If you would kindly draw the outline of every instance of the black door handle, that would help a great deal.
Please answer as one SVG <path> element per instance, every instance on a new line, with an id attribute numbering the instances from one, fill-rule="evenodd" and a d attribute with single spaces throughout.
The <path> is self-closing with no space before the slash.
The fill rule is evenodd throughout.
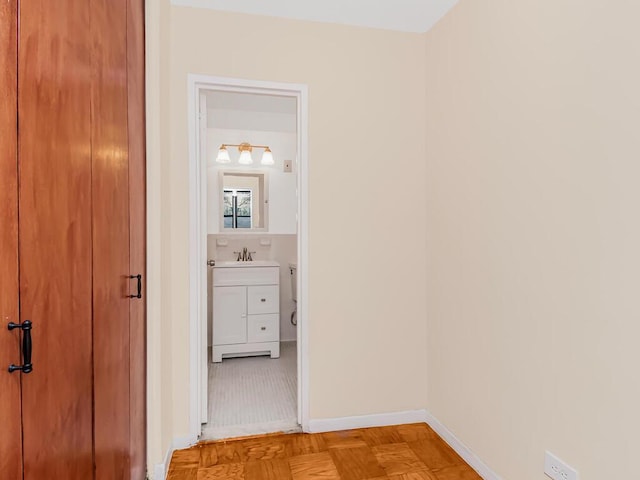
<path id="1" fill-rule="evenodd" d="M 30 320 L 25 320 L 22 324 L 18 324 L 11 322 L 8 325 L 8 330 L 13 330 L 17 328 L 22 329 L 22 344 L 23 364 L 18 366 L 13 364 L 9 365 L 8 369 L 9 373 L 16 371 L 21 371 L 26 374 L 31 373 L 33 369 L 32 362 L 32 339 L 31 335 L 32 323 Z"/>
<path id="2" fill-rule="evenodd" d="M 132 279 L 137 279 L 137 294 L 131 295 L 129 295 L 129 298 L 136 298 L 140 299 L 141 297 L 142 283 L 142 276 L 143 275 L 140 274 L 136 275 L 130 275 L 129 278 Z"/>

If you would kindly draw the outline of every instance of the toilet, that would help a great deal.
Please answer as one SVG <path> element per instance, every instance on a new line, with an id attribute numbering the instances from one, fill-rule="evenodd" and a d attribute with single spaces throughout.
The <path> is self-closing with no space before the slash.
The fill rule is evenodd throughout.
<path id="1" fill-rule="evenodd" d="M 293 311 L 291 315 L 291 319 L 290 320 L 292 325 L 297 326 L 297 320 L 296 316 L 297 310 L 297 264 L 291 262 L 289 265 L 291 285 L 292 299 L 296 304 Z"/>

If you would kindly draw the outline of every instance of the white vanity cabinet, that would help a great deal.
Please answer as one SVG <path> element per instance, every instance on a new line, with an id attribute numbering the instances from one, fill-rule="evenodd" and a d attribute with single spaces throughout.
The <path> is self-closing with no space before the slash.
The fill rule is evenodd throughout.
<path id="1" fill-rule="evenodd" d="M 278 358 L 280 353 L 279 332 L 279 264 L 275 262 L 222 262 L 213 267 L 213 338 L 212 361 L 217 363 L 222 361 L 223 356 L 227 357 L 250 356 L 270 353 L 271 358 Z"/>

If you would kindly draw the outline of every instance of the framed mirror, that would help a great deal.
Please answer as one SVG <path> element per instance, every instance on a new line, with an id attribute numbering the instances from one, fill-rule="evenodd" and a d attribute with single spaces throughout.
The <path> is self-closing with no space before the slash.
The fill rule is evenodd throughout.
<path id="1" fill-rule="evenodd" d="M 255 231 L 268 231 L 268 216 L 269 212 L 268 193 L 268 181 L 267 172 L 257 171 L 235 171 L 221 170 L 219 179 L 220 195 L 219 223 L 221 232 L 230 233 L 239 233 Z"/>

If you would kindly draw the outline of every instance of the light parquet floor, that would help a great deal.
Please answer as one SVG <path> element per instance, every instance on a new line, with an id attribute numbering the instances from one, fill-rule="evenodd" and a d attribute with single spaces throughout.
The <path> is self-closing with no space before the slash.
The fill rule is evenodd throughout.
<path id="1" fill-rule="evenodd" d="M 480 476 L 470 467 L 426 424 L 403 425 L 314 434 L 284 434 L 199 444 L 191 448 L 174 452 L 169 469 L 168 480 L 481 480 Z"/>

